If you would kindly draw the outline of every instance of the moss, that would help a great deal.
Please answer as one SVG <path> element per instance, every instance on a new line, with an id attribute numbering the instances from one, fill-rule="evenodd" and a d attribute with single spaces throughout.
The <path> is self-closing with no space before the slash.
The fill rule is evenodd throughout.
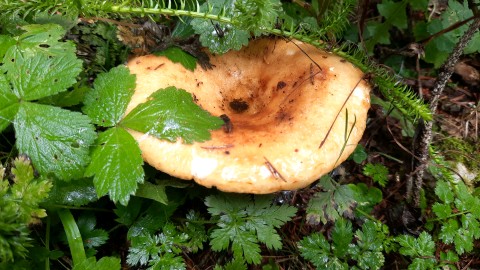
<path id="1" fill-rule="evenodd" d="M 452 162 L 456 164 L 461 163 L 465 165 L 469 171 L 477 174 L 476 180 L 480 182 L 480 144 L 472 141 L 464 140 L 459 138 L 453 137 L 444 137 L 435 144 L 437 150 L 444 156 L 446 160 Z"/>

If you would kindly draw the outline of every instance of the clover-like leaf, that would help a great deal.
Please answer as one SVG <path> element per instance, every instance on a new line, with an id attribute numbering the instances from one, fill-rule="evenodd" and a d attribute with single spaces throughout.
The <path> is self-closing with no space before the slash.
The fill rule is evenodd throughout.
<path id="1" fill-rule="evenodd" d="M 154 54 L 158 56 L 165 56 L 170 60 L 175 63 L 179 63 L 189 70 L 194 71 L 194 70 L 196 66 L 197 59 L 191 55 L 181 49 L 177 47 L 171 47 L 159 52 L 155 52 Z"/>
<path id="2" fill-rule="evenodd" d="M 178 138 L 182 138 L 185 143 L 191 143 L 195 141 L 204 141 L 210 139 L 210 130 L 221 128 L 223 121 L 219 118 L 211 115 L 194 103 L 191 94 L 184 90 L 173 87 L 168 88 L 159 90 L 152 94 L 148 100 L 134 108 L 121 122 L 122 126 L 173 142 Z"/>
<path id="3" fill-rule="evenodd" d="M 94 184 L 99 197 L 108 193 L 110 197 L 114 202 L 118 201 L 125 206 L 128 203 L 130 196 L 134 194 L 137 188 L 137 183 L 142 183 L 144 179 L 143 162 L 140 150 L 136 141 L 125 129 L 116 127 L 107 130 L 99 135 L 96 146 L 92 154 L 92 161 L 87 168 L 85 174 L 86 177 L 94 176 Z"/>
<path id="4" fill-rule="evenodd" d="M 18 112 L 14 121 L 14 126 L 16 133 L 16 144 L 20 153 L 26 154 L 31 158 L 37 170 L 43 174 L 53 174 L 60 179 L 67 180 L 80 177 L 85 167 L 89 161 L 89 148 L 95 139 L 95 134 L 94 129 L 87 116 L 78 113 L 47 105 L 37 104 L 26 102 L 22 102 L 19 107 Z"/>
<path id="5" fill-rule="evenodd" d="M 0 132 L 6 128 L 10 123 L 12 123 L 15 116 L 18 110 L 19 106 L 18 99 L 13 93 L 7 80 L 4 74 L 0 74 Z"/>
<path id="6" fill-rule="evenodd" d="M 200 35 L 200 41 L 202 45 L 209 48 L 211 52 L 215 53 L 222 54 L 232 49 L 239 50 L 242 46 L 247 45 L 251 34 L 248 31 L 236 28 L 231 24 L 219 22 L 213 22 L 212 20 L 197 18 L 192 20 L 191 24 L 196 34 Z M 210 13 L 215 14 L 220 14 L 221 12 L 226 16 L 232 16 L 234 12 L 235 1 L 231 0 L 212 0 L 202 6 L 204 10 L 210 6 L 211 8 Z"/>
<path id="7" fill-rule="evenodd" d="M 117 124 L 121 119 L 134 92 L 135 86 L 135 75 L 130 74 L 128 68 L 124 66 L 118 66 L 105 73 L 99 75 L 94 83 L 94 88 L 92 91 L 88 92 L 85 98 L 85 106 L 83 110 L 92 120 L 97 125 L 105 127 L 111 127 Z"/>

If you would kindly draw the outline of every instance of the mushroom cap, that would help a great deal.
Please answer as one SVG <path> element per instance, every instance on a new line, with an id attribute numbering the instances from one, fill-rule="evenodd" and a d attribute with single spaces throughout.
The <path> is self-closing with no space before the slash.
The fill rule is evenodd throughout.
<path id="1" fill-rule="evenodd" d="M 132 74 L 136 74 L 137 84 L 135 92 L 127 109 L 127 113 L 140 103 L 145 102 L 150 95 L 159 89 L 174 86 L 190 92 L 197 104 L 215 116 L 225 115 L 226 124 L 223 129 L 212 131 L 210 140 L 201 143 L 185 144 L 179 139 L 173 143 L 134 131 L 129 131 L 139 143 L 144 160 L 157 169 L 182 179 L 192 179 L 201 185 L 208 187 L 214 186 L 223 191 L 229 192 L 265 194 L 283 190 L 291 190 L 305 187 L 333 169 L 347 158 L 353 152 L 365 129 L 368 110 L 370 106 L 369 85 L 363 78 L 364 73 L 343 58 L 298 41 L 288 41 L 264 38 L 255 40 L 239 51 L 231 51 L 223 55 L 210 55 L 214 70 L 204 70 L 198 67 L 192 72 L 162 56 L 147 55 L 134 58 L 129 61 L 128 66 Z"/>

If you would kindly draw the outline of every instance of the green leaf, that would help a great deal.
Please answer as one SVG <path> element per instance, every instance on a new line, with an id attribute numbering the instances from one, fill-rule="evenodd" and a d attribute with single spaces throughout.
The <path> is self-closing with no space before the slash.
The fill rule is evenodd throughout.
<path id="1" fill-rule="evenodd" d="M 348 185 L 342 185 L 338 186 L 330 176 L 326 175 L 320 179 L 319 184 L 326 191 L 315 194 L 308 203 L 307 212 L 307 219 L 309 223 L 316 224 L 321 222 L 326 223 L 329 221 L 336 221 L 342 216 L 353 216 L 353 209 L 356 203 L 354 196 L 354 190 Z"/>
<path id="2" fill-rule="evenodd" d="M 93 213 L 85 213 L 79 217 L 77 221 L 77 225 L 82 236 L 83 242 L 85 247 L 89 248 L 93 248 L 98 247 L 106 243 L 108 239 L 108 234 L 105 230 L 96 228 L 96 219 Z"/>
<path id="3" fill-rule="evenodd" d="M 441 204 L 437 202 L 432 206 L 432 210 L 438 218 L 443 219 L 449 218 L 452 213 L 452 210 L 449 204 Z"/>
<path id="4" fill-rule="evenodd" d="M 92 179 L 86 178 L 80 178 L 69 182 L 54 180 L 54 184 L 52 189 L 49 194 L 48 201 L 49 203 L 61 205 L 82 206 L 95 201 L 98 199 Z"/>
<path id="5" fill-rule="evenodd" d="M 448 204 L 452 203 L 454 199 L 454 194 L 452 190 L 451 191 L 451 186 L 445 181 L 437 181 L 435 189 L 435 193 L 440 199 L 443 203 Z"/>
<path id="6" fill-rule="evenodd" d="M 384 187 L 388 181 L 388 168 L 382 164 L 378 163 L 377 164 L 367 163 L 363 169 L 363 174 L 370 177 L 377 183 L 381 186 Z"/>
<path id="7" fill-rule="evenodd" d="M 88 117 L 79 113 L 66 110 L 52 106 L 23 102 L 20 106 L 14 122 L 14 126 L 17 140 L 16 143 L 19 152 L 27 154 L 32 160 L 36 168 L 43 174 L 47 175 L 52 173 L 57 177 L 64 180 L 81 177 L 84 167 L 89 161 L 89 148 L 95 139 L 95 133 L 93 127 L 90 123 Z"/>
<path id="8" fill-rule="evenodd" d="M 349 269 L 348 264 L 342 261 L 337 257 L 330 251 L 330 245 L 326 239 L 322 234 L 318 233 L 314 233 L 304 238 L 298 242 L 298 247 L 300 251 L 302 257 L 310 261 L 314 264 L 317 269 L 323 269 L 327 270 L 332 269 Z"/>
<path id="9" fill-rule="evenodd" d="M 447 221 L 443 223 L 439 234 L 439 237 L 444 243 L 449 244 L 453 243 L 456 235 L 457 235 L 459 227 L 457 220 L 453 219 L 448 219 Z"/>
<path id="10" fill-rule="evenodd" d="M 253 33 L 257 37 L 265 33 L 263 29 L 269 28 L 273 28 L 282 10 L 280 0 L 241 0 L 239 1 L 234 1 L 234 8 L 235 6 L 234 14 L 239 14 L 237 18 L 235 18 L 239 28 L 249 33 Z"/>
<path id="11" fill-rule="evenodd" d="M 0 74 L 0 132 L 4 130 L 11 123 L 12 123 L 17 112 L 19 107 L 18 98 L 14 95 L 8 82 L 4 74 Z"/>
<path id="12" fill-rule="evenodd" d="M 79 230 L 74 218 L 69 209 L 61 209 L 57 212 L 64 228 L 65 233 L 67 237 L 68 243 L 72 257 L 74 265 L 78 264 L 86 260 L 86 256 L 83 244 L 82 237 Z"/>
<path id="13" fill-rule="evenodd" d="M 181 49 L 177 47 L 171 47 L 159 52 L 154 52 L 154 55 L 161 56 L 165 56 L 170 60 L 175 63 L 179 63 L 187 69 L 193 71 L 195 70 L 196 64 L 197 59 L 191 55 Z"/>
<path id="14" fill-rule="evenodd" d="M 388 231 L 383 230 L 386 226 L 378 222 L 367 220 L 362 226 L 361 230 L 357 230 L 355 234 L 357 241 L 357 245 L 350 249 L 349 253 L 350 253 L 353 259 L 357 260 L 358 266 L 362 269 L 380 269 L 383 265 L 385 261 L 385 258 L 383 254 L 385 244 L 384 243 L 388 241 L 387 236 Z"/>
<path id="15" fill-rule="evenodd" d="M 385 18 L 386 22 L 388 22 L 400 29 L 406 29 L 407 27 L 406 1 L 394 2 L 389 1 L 385 0 L 381 4 L 377 4 L 377 8 L 380 14 Z"/>
<path id="16" fill-rule="evenodd" d="M 20 259 L 25 258 L 28 253 L 27 248 L 32 247 L 29 226 L 33 223 L 38 223 L 38 218 L 46 217 L 46 210 L 39 208 L 39 204 L 46 198 L 51 187 L 51 182 L 42 177 L 35 178 L 33 168 L 28 157 L 22 156 L 13 160 L 13 166 L 11 170 L 11 176 L 13 176 L 13 182 L 3 178 L 5 170 L 0 163 L 0 261 L 11 266 L 11 262 Z"/>
<path id="17" fill-rule="evenodd" d="M 186 216 L 186 221 L 181 228 L 183 232 L 189 236 L 189 242 L 185 244 L 187 244 L 188 248 L 191 252 L 195 253 L 202 249 L 203 249 L 204 244 L 208 239 L 207 233 L 204 225 L 205 221 L 200 215 L 200 214 L 191 209 Z"/>
<path id="18" fill-rule="evenodd" d="M 421 256 L 430 257 L 434 257 L 435 247 L 435 243 L 432 239 L 432 236 L 426 232 L 422 232 L 418 238 L 408 235 L 402 235 L 396 238 L 396 240 L 400 245 L 399 252 L 403 255 L 415 257 L 423 257 Z"/>
<path id="19" fill-rule="evenodd" d="M 366 152 L 364 147 L 360 144 L 358 144 L 354 151 L 351 155 L 351 156 L 349 157 L 353 159 L 355 163 L 360 164 L 365 160 L 368 156 Z"/>
<path id="20" fill-rule="evenodd" d="M 382 201 L 383 197 L 381 190 L 375 187 L 369 187 L 364 183 L 359 183 L 357 184 L 348 184 L 353 193 L 354 198 L 357 203 L 356 207 L 357 215 L 362 215 L 361 212 L 369 214 L 373 210 L 374 206 Z"/>
<path id="21" fill-rule="evenodd" d="M 149 134 L 158 138 L 174 142 L 181 137 L 185 143 L 191 143 L 195 141 L 205 141 L 210 139 L 210 130 L 217 129 L 223 125 L 223 121 L 219 117 L 214 117 L 194 103 L 191 94 L 184 90 L 173 87 L 159 90 L 152 94 L 148 100 L 134 108 L 121 122 L 122 126 L 138 131 Z"/>
<path id="22" fill-rule="evenodd" d="M 215 196 L 209 196 L 204 200 L 212 217 L 218 219 L 218 228 L 212 230 L 210 243 L 212 247 L 212 250 L 219 251 L 227 250 L 231 242 L 235 259 L 243 259 L 248 263 L 258 264 L 261 260 L 260 249 L 258 242 L 264 242 L 268 248 L 278 249 L 281 248 L 281 240 L 275 229 L 279 227 L 289 220 L 295 215 L 296 209 L 290 206 L 283 205 L 277 206 L 272 205 L 272 196 L 255 196 L 253 199 L 247 196 L 235 195 L 227 196 L 223 194 Z"/>
<path id="23" fill-rule="evenodd" d="M 171 216 L 177 208 L 179 206 L 178 203 L 174 203 L 172 202 L 167 205 L 161 204 L 155 201 L 150 200 L 146 202 L 150 204 L 147 209 L 142 211 L 139 216 L 135 217 L 135 221 L 130 227 L 127 234 L 127 238 L 130 239 L 145 233 L 151 234 L 156 232 L 167 224 Z M 138 199 L 137 197 L 133 197 L 133 199 Z M 130 208 L 126 209 L 130 211 Z M 122 217 L 125 218 L 125 216 Z"/>
<path id="24" fill-rule="evenodd" d="M 23 100 L 30 101 L 53 95 L 66 90 L 76 82 L 76 76 L 81 72 L 82 62 L 72 53 L 54 57 L 44 54 L 36 54 L 30 57 L 25 57 L 21 52 L 15 51 L 10 51 L 4 56 L 9 60 L 3 65 L 4 69 L 7 73 L 7 77 L 12 85 L 14 94 Z"/>
<path id="25" fill-rule="evenodd" d="M 352 226 L 351 222 L 343 218 L 336 221 L 332 233 L 332 239 L 333 243 L 332 248 L 334 255 L 342 259 L 346 254 L 348 250 L 349 245 L 353 238 Z"/>
<path id="26" fill-rule="evenodd" d="M 0 59 L 2 59 L 7 51 L 10 47 L 16 44 L 16 43 L 15 39 L 9 36 L 4 35 L 0 35 Z M 0 62 L 2 62 L 1 60 Z"/>
<path id="27" fill-rule="evenodd" d="M 121 204 L 126 205 L 131 195 L 135 193 L 138 183 L 142 183 L 144 179 L 143 162 L 141 156 L 141 152 L 136 141 L 127 131 L 122 128 L 112 128 L 100 134 L 97 141 L 97 145 L 94 149 L 92 155 L 92 160 L 86 170 L 85 175 L 86 177 L 94 176 L 94 183 L 98 196 L 100 197 L 108 193 L 110 197 L 114 202 L 119 201 Z"/>
<path id="28" fill-rule="evenodd" d="M 191 24 L 196 34 L 200 35 L 200 41 L 202 45 L 209 48 L 212 53 L 223 54 L 231 49 L 238 50 L 247 45 L 250 37 L 249 31 L 238 29 L 231 24 L 211 21 L 212 20 L 196 18 L 192 20 Z M 211 9 L 209 13 L 214 14 L 221 14 L 225 16 L 232 16 L 234 12 L 235 1 L 231 0 L 213 0 L 202 5 L 202 10 L 206 11 L 210 5 Z"/>
<path id="29" fill-rule="evenodd" d="M 365 45 L 368 51 L 368 52 L 372 52 L 375 45 L 378 44 L 390 44 L 390 34 L 389 32 L 390 26 L 389 24 L 372 21 L 368 22 L 367 22 L 365 30 Z"/>
<path id="30" fill-rule="evenodd" d="M 103 127 L 111 127 L 116 125 L 122 118 L 136 86 L 135 81 L 135 75 L 130 74 L 129 69 L 125 66 L 117 66 L 106 73 L 100 74 L 94 82 L 94 89 L 86 94 L 83 111 L 92 119 L 92 121 L 96 124 Z"/>
<path id="31" fill-rule="evenodd" d="M 475 219 L 472 214 L 466 214 L 461 216 L 461 221 L 462 227 L 455 233 L 454 237 L 455 249 L 458 254 L 461 255 L 466 252 L 469 252 L 473 250 L 474 240 L 480 238 L 480 222 Z"/>
<path id="32" fill-rule="evenodd" d="M 139 197 L 151 199 L 166 205 L 167 203 L 168 205 L 168 200 L 167 195 L 165 191 L 165 186 L 161 185 L 156 185 L 149 182 L 143 182 L 145 183 L 139 185 L 135 195 Z"/>
<path id="33" fill-rule="evenodd" d="M 182 247 L 188 238 L 187 234 L 179 233 L 172 224 L 168 224 L 162 228 L 162 233 L 155 235 L 145 233 L 131 239 L 131 246 L 129 249 L 129 253 L 127 257 L 127 263 L 132 266 L 139 264 L 142 265 L 149 265 L 149 269 L 185 269 L 185 264 L 182 257 L 178 256 L 182 251 L 181 247 Z"/>
<path id="34" fill-rule="evenodd" d="M 97 262 L 95 257 L 90 257 L 78 264 L 75 264 L 72 270 L 120 270 L 121 268 L 121 261 L 119 258 L 111 257 L 103 257 L 98 261 Z"/>
<path id="35" fill-rule="evenodd" d="M 76 84 L 71 91 L 61 92 L 55 95 L 46 97 L 39 100 L 39 103 L 51 105 L 59 107 L 70 107 L 78 105 L 84 101 L 86 95 L 91 89 L 90 87 L 83 85 Z"/>

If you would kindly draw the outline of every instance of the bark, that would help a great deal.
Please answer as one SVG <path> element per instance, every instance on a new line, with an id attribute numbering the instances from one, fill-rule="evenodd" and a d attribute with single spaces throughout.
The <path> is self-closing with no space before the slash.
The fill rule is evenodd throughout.
<path id="1" fill-rule="evenodd" d="M 415 154 L 419 158 L 415 160 L 412 172 L 407 184 L 407 199 L 412 200 L 413 198 L 414 207 L 419 207 L 420 201 L 420 195 L 423 184 L 423 176 L 429 160 L 429 149 L 432 138 L 432 133 L 433 121 L 422 122 L 422 120 L 419 124 L 418 132 L 418 139 L 415 148 L 416 149 Z M 441 68 L 433 87 L 432 94 L 429 107 L 433 114 L 435 114 L 439 99 L 449 79 L 454 71 L 454 67 L 463 53 L 464 49 L 475 33 L 480 27 L 480 17 L 476 17 L 467 30 L 457 43 L 455 48 Z"/>

